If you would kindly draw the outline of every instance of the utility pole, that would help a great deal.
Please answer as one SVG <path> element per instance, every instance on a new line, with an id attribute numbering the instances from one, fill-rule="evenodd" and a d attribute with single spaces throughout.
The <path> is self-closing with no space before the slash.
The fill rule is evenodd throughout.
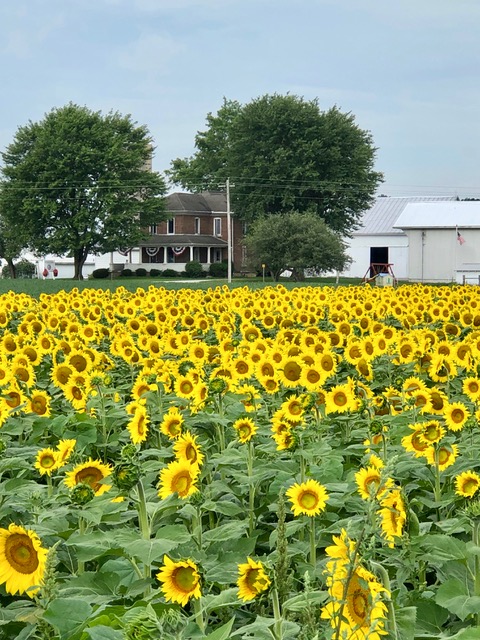
<path id="1" fill-rule="evenodd" d="M 226 190 L 227 212 L 226 210 L 227 218 L 227 257 L 228 261 L 227 268 L 227 279 L 228 283 L 232 283 L 232 233 L 231 220 L 230 197 L 230 178 L 226 178 Z"/>

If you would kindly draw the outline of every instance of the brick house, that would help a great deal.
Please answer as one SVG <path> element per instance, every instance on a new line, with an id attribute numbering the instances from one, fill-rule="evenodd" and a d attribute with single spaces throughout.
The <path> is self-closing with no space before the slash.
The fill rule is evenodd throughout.
<path id="1" fill-rule="evenodd" d="M 183 272 L 186 263 L 195 260 L 203 265 L 204 270 L 208 270 L 210 263 L 227 261 L 228 251 L 227 202 L 225 193 L 208 191 L 196 194 L 186 193 L 173 193 L 166 197 L 166 208 L 171 217 L 166 221 L 150 226 L 148 239 L 139 246 L 139 261 L 147 270 L 156 267 L 160 269 L 170 268 Z M 244 260 L 244 252 L 241 243 L 243 236 L 243 227 L 242 222 L 231 215 L 232 239 L 232 258 L 234 271 L 240 271 Z"/>

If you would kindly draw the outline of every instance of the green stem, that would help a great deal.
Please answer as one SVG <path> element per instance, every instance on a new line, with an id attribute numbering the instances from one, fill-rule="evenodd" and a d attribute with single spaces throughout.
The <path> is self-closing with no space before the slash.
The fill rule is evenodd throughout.
<path id="1" fill-rule="evenodd" d="M 434 473 L 435 477 L 434 498 L 436 503 L 439 503 L 441 499 L 441 493 L 440 474 L 438 456 L 438 452 L 436 449 L 435 454 L 435 469 Z M 439 508 L 437 505 L 437 509 Z"/>
<path id="2" fill-rule="evenodd" d="M 310 520 L 310 563 L 315 571 L 316 565 L 316 545 L 315 522 L 315 517 L 311 515 Z"/>
<path id="3" fill-rule="evenodd" d="M 53 494 L 53 485 L 51 476 L 47 474 L 47 494 L 49 498 L 51 498 Z"/>
<path id="4" fill-rule="evenodd" d="M 79 534 L 83 536 L 85 533 L 86 529 L 86 525 L 84 520 L 82 516 L 79 516 L 78 520 L 78 524 Z M 82 561 L 78 560 L 77 573 L 77 575 L 81 575 L 83 574 L 85 569 L 85 565 L 84 561 Z"/>
<path id="5" fill-rule="evenodd" d="M 197 540 L 197 544 L 199 549 L 203 548 L 202 547 L 202 516 L 201 507 L 198 505 L 196 509 L 196 514 L 192 516 L 192 534 Z"/>
<path id="6" fill-rule="evenodd" d="M 145 493 L 142 481 L 140 479 L 137 484 L 137 494 L 138 498 L 137 505 L 138 518 L 139 522 L 139 527 L 141 535 L 144 540 L 150 540 L 151 534 L 151 530 L 148 518 Z M 151 568 L 149 564 L 145 563 L 143 567 L 143 575 L 146 580 L 150 580 L 151 576 Z M 144 593 L 145 598 L 150 592 L 150 586 L 146 586 Z"/>
<path id="7" fill-rule="evenodd" d="M 274 624 L 273 633 L 275 640 L 283 640 L 283 622 L 278 595 L 277 589 L 273 588 L 271 591 L 272 602 L 274 614 Z"/>
<path id="8" fill-rule="evenodd" d="M 200 599 L 193 599 L 193 607 L 195 616 L 195 620 L 198 626 L 203 634 L 205 633 L 205 625 L 201 603 Z"/>
<path id="9" fill-rule="evenodd" d="M 395 610 L 391 596 L 391 587 L 389 577 L 387 572 L 381 564 L 372 561 L 371 564 L 374 569 L 379 573 L 384 587 L 387 589 L 388 593 L 387 607 L 388 609 L 388 619 L 389 635 L 388 637 L 392 640 L 398 640 L 398 630 L 396 622 Z"/>
<path id="10" fill-rule="evenodd" d="M 480 558 L 478 554 L 474 554 L 474 596 L 480 596 Z M 480 521 L 476 518 L 473 523 L 472 535 L 472 539 L 473 543 L 476 547 L 480 546 Z M 479 627 L 480 625 L 480 612 L 476 614 L 476 626 Z"/>
<path id="11" fill-rule="evenodd" d="M 142 481 L 140 479 L 137 484 L 137 493 L 138 497 L 137 508 L 139 524 L 139 528 L 143 539 L 149 540 L 151 536 L 150 524 L 148 518 L 145 493 Z"/>
<path id="12" fill-rule="evenodd" d="M 255 497 L 255 485 L 253 481 L 253 465 L 254 453 L 253 442 L 251 439 L 248 443 L 247 462 L 247 467 L 249 487 L 249 533 L 250 537 L 252 536 L 255 528 L 255 513 L 254 509 Z"/>

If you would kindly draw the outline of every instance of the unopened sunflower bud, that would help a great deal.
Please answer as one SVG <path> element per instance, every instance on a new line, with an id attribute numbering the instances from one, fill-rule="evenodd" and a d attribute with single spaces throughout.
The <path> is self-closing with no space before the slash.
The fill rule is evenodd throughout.
<path id="1" fill-rule="evenodd" d="M 71 502 L 79 506 L 85 505 L 93 499 L 95 495 L 95 491 L 89 484 L 85 483 L 79 483 L 71 490 L 70 495 Z"/>
<path id="2" fill-rule="evenodd" d="M 122 448 L 121 453 L 121 457 L 123 461 L 130 461 L 136 458 L 138 453 L 138 450 L 136 445 L 132 443 L 129 443 Z"/>
<path id="3" fill-rule="evenodd" d="M 0 440 L 0 458 L 4 457 L 5 454 L 7 449 L 7 445 L 5 441 L 1 439 Z"/>
<path id="4" fill-rule="evenodd" d="M 140 478 L 140 470 L 138 466 L 135 462 L 121 462 L 115 466 L 112 476 L 114 485 L 121 491 L 124 492 L 130 491 L 138 482 Z"/>

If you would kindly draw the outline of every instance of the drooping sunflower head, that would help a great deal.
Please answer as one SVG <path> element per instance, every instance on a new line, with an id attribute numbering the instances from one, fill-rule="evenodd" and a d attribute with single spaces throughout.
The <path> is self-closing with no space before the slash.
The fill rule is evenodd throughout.
<path id="1" fill-rule="evenodd" d="M 266 572 L 263 564 L 248 557 L 246 563 L 238 564 L 238 578 L 237 582 L 239 599 L 246 601 L 250 601 L 269 588 L 271 581 Z"/>
<path id="2" fill-rule="evenodd" d="M 162 586 L 161 588 L 166 600 L 172 602 L 185 606 L 191 598 L 201 598 L 201 593 L 200 576 L 197 565 L 190 559 L 174 562 L 168 556 L 164 556 L 164 566 L 157 575 L 157 579 L 161 582 Z"/>
<path id="3" fill-rule="evenodd" d="M 139 444 L 145 441 L 147 437 L 149 420 L 146 407 L 142 405 L 138 405 L 135 409 L 134 413 L 127 425 L 131 440 L 133 444 Z"/>
<path id="4" fill-rule="evenodd" d="M 476 473 L 472 471 L 466 471 L 455 477 L 455 493 L 460 496 L 468 498 L 472 498 L 477 492 L 480 488 L 480 476 Z"/>
<path id="5" fill-rule="evenodd" d="M 43 548 L 40 540 L 34 532 L 12 523 L 7 530 L 0 527 L 0 584 L 5 584 L 6 591 L 12 595 L 26 593 L 32 598 L 42 583 L 48 550 Z"/>
<path id="6" fill-rule="evenodd" d="M 403 500 L 400 489 L 393 488 L 382 496 L 380 500 L 381 509 L 376 512 L 381 516 L 381 526 L 383 536 L 393 545 L 395 538 L 401 538 L 407 517 Z"/>
<path id="7" fill-rule="evenodd" d="M 88 484 L 94 491 L 96 495 L 101 495 L 110 489 L 112 486 L 103 482 L 112 472 L 112 467 L 103 463 L 98 460 L 94 460 L 90 458 L 87 462 L 79 464 L 72 470 L 67 473 L 65 479 L 65 483 L 69 488 L 73 488 L 80 483 Z"/>
<path id="8" fill-rule="evenodd" d="M 64 439 L 59 442 L 57 446 L 57 456 L 59 467 L 63 466 L 68 461 L 74 450 L 76 445 L 76 439 Z"/>
<path id="9" fill-rule="evenodd" d="M 329 497 L 324 486 L 313 479 L 310 479 L 303 483 L 296 483 L 286 491 L 286 495 L 292 503 L 291 509 L 295 516 L 303 514 L 310 516 L 317 515 L 324 510 Z"/>
<path id="10" fill-rule="evenodd" d="M 174 444 L 173 449 L 178 461 L 185 461 L 193 465 L 201 466 L 204 456 L 198 443 L 197 442 L 197 436 L 192 435 L 188 430 L 183 434 L 181 434 Z"/>

